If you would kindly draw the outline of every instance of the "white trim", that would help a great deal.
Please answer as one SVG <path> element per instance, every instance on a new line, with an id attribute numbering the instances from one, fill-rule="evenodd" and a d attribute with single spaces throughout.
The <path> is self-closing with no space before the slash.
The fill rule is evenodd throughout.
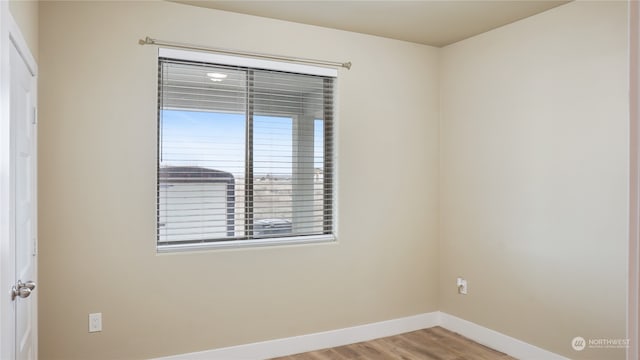
<path id="1" fill-rule="evenodd" d="M 14 355 L 15 342 L 12 336 L 13 323 L 10 319 L 10 311 L 11 304 L 5 289 L 9 289 L 14 276 L 15 269 L 12 265 L 11 248 L 11 231 L 10 172 L 11 142 L 10 131 L 10 111 L 9 107 L 10 81 L 9 54 L 10 45 L 9 28 L 8 24 L 10 15 L 7 1 L 0 1 L 0 290 L 0 340 L 0 359 L 11 359 Z"/>
<path id="2" fill-rule="evenodd" d="M 260 239 L 238 240 L 213 242 L 205 243 L 185 244 L 157 245 L 157 254 L 167 253 L 184 252 L 202 250 L 231 249 L 264 247 L 269 246 L 295 245 L 310 244 L 335 243 L 336 237 L 332 234 L 328 235 L 318 235 L 302 236 L 275 238 Z"/>
<path id="3" fill-rule="evenodd" d="M 9 35 L 11 40 L 14 44 L 18 52 L 24 60 L 32 76 L 38 76 L 38 71 L 37 64 L 19 28 L 13 17 L 9 13 L 9 19 L 8 23 L 9 29 Z"/>
<path id="4" fill-rule="evenodd" d="M 158 48 L 158 55 L 160 57 L 181 60 L 186 60 L 210 63 L 226 65 L 248 67 L 280 71 L 284 71 L 305 74 L 334 77 L 337 77 L 338 72 L 337 69 L 323 67 L 283 62 L 244 57 L 192 51 L 164 48 Z"/>
<path id="5" fill-rule="evenodd" d="M 468 321 L 446 313 L 441 313 L 440 318 L 440 326 L 448 330 L 455 332 L 468 338 L 476 342 L 519 359 L 524 360 L 530 359 L 535 360 L 543 359 L 548 360 L 568 360 L 568 358 L 562 356 L 535 346 L 517 339 Z"/>
<path id="6" fill-rule="evenodd" d="M 445 313 L 437 311 L 407 317 L 329 331 L 222 348 L 158 358 L 155 360 L 235 360 L 264 359 L 289 355 L 345 345 L 391 336 L 436 326 L 440 326 L 496 350 L 523 360 L 534 360 L 538 359 L 553 360 L 568 360 L 568 358 L 532 345 L 490 329 Z"/>
<path id="7" fill-rule="evenodd" d="M 431 327 L 438 326 L 439 312 L 432 312 L 396 319 L 324 332 L 260 342 L 211 350 L 158 358 L 164 360 L 199 360 L 203 359 L 212 360 L 228 360 L 263 359 L 289 355 L 355 343 L 399 334 Z"/>

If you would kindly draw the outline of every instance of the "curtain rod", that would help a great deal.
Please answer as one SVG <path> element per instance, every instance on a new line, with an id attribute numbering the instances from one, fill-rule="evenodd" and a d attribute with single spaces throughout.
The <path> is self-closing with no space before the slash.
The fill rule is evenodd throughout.
<path id="1" fill-rule="evenodd" d="M 139 39 L 139 45 L 155 45 L 196 50 L 206 51 L 224 54 L 245 56 L 273 60 L 277 60 L 300 63 L 338 67 L 343 67 L 347 69 L 351 69 L 352 63 L 350 62 L 338 62 L 289 57 L 259 53 L 248 52 L 228 49 L 212 48 L 198 45 L 154 39 L 147 36 L 145 39 Z"/>

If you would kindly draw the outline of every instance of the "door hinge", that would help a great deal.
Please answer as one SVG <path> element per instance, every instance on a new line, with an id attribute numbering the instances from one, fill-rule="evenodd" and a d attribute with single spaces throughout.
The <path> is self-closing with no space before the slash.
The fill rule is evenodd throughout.
<path id="1" fill-rule="evenodd" d="M 35 125 L 37 124 L 37 108 L 35 107 L 33 108 L 32 119 L 32 124 Z"/>

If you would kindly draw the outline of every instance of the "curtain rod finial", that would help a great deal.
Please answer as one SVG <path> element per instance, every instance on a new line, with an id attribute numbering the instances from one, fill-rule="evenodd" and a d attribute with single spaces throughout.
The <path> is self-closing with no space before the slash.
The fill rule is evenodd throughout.
<path id="1" fill-rule="evenodd" d="M 146 39 L 140 39 L 139 42 L 140 45 L 154 44 L 155 43 L 154 39 L 153 39 L 148 36 L 144 38 Z"/>
<path id="2" fill-rule="evenodd" d="M 352 63 L 351 62 L 347 62 L 342 65 L 342 66 L 350 70 L 352 65 Z"/>

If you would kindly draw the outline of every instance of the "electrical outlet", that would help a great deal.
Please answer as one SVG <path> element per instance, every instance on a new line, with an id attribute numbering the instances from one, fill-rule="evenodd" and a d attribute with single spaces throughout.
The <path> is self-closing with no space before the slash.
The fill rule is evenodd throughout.
<path id="1" fill-rule="evenodd" d="M 89 316 L 89 332 L 98 332 L 102 331 L 102 314 L 100 313 L 90 313 Z"/>
<path id="2" fill-rule="evenodd" d="M 467 285 L 467 281 L 464 278 L 458 277 L 456 283 L 458 291 L 459 294 L 466 295 L 468 291 Z"/>

